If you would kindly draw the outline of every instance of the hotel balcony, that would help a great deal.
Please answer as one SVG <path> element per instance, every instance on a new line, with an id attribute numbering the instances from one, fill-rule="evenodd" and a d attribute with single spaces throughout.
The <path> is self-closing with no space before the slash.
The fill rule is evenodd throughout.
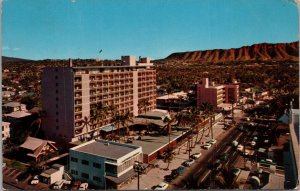
<path id="1" fill-rule="evenodd" d="M 80 107 L 76 107 L 75 109 L 75 113 L 81 112 L 82 110 L 82 108 Z"/>

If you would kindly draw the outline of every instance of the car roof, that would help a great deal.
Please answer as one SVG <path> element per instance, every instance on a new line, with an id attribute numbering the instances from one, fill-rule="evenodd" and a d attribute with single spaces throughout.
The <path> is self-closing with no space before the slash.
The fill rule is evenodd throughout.
<path id="1" fill-rule="evenodd" d="M 164 186 L 167 184 L 165 182 L 161 182 L 160 184 L 159 182 L 159 186 L 163 187 Z"/>

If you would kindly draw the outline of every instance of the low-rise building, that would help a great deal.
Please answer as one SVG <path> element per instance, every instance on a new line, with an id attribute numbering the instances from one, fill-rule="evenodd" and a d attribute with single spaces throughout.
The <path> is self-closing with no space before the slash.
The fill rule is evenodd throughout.
<path id="1" fill-rule="evenodd" d="M 52 184 L 56 182 L 57 181 L 58 181 L 62 180 L 64 172 L 64 167 L 63 165 L 55 164 L 51 166 L 53 167 L 49 169 L 48 169 L 40 174 L 41 179 L 40 177 L 41 182 L 45 183 L 46 184 Z"/>
<path id="2" fill-rule="evenodd" d="M 2 122 L 2 141 L 3 141 L 10 137 L 10 123 L 8 122 Z"/>
<path id="3" fill-rule="evenodd" d="M 4 104 L 2 108 L 3 108 L 3 112 L 8 113 L 14 112 L 17 111 L 26 111 L 26 105 L 24 104 L 19 103 L 21 102 L 9 102 L 5 104 Z"/>
<path id="4" fill-rule="evenodd" d="M 239 100 L 239 85 L 235 83 L 233 84 L 224 84 L 218 85 L 213 82 L 209 83 L 209 82 L 208 78 L 203 78 L 197 86 L 197 106 L 200 106 L 201 104 L 206 102 L 210 104 L 216 108 L 221 104 L 224 103 L 237 103 Z"/>
<path id="5" fill-rule="evenodd" d="M 133 167 L 135 161 L 142 161 L 142 148 L 138 146 L 107 141 L 101 140 L 94 140 L 72 148 L 70 149 L 69 162 L 69 169 L 71 174 L 76 180 L 80 180 L 101 188 L 107 188 L 111 187 L 116 188 L 120 188 L 124 182 L 131 178 L 134 174 Z"/>
<path id="6" fill-rule="evenodd" d="M 59 150 L 57 148 L 54 144 L 55 144 L 55 142 L 46 140 L 44 140 L 32 137 L 28 137 L 25 142 L 21 145 L 20 146 L 20 153 L 21 151 L 24 155 L 24 160 L 39 162 L 47 158 L 47 155 L 54 153 Z"/>

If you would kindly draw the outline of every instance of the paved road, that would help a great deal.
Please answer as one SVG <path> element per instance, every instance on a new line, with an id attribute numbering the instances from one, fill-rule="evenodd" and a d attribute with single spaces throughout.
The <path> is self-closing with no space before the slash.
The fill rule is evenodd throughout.
<path id="1" fill-rule="evenodd" d="M 186 184 L 193 185 L 193 186 L 198 185 L 194 183 L 197 182 L 199 178 L 200 177 L 205 173 L 207 169 L 207 165 L 213 163 L 216 159 L 216 157 L 223 153 L 229 142 L 230 143 L 236 139 L 239 134 L 241 134 L 240 131 L 235 128 L 229 129 L 226 133 L 216 139 L 219 142 L 212 147 L 207 154 L 197 160 L 195 164 L 191 166 L 188 170 L 180 176 L 173 180 L 168 189 L 177 189 L 186 188 Z M 235 110 L 234 116 L 234 120 L 238 123 L 239 123 L 241 118 L 244 117 L 244 113 L 240 110 Z M 192 188 L 196 189 L 199 187 L 194 187 Z M 236 152 L 235 155 L 233 156 L 236 156 Z"/>

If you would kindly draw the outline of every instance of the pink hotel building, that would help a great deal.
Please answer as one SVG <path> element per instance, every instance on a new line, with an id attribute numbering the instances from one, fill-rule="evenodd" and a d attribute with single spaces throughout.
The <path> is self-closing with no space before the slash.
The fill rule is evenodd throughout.
<path id="1" fill-rule="evenodd" d="M 148 111 L 156 108 L 156 72 L 149 58 L 141 58 L 138 64 L 134 56 L 122 56 L 123 65 L 117 66 L 101 66 L 79 67 L 72 67 L 72 62 L 69 67 L 49 67 L 44 69 L 42 75 L 42 101 L 43 109 L 46 113 L 43 125 L 43 129 L 46 135 L 51 139 L 55 140 L 59 138 L 67 142 L 72 142 L 76 141 L 80 138 L 93 134 L 98 135 L 103 127 L 110 124 L 110 118 L 99 120 L 93 125 L 87 125 L 83 122 L 85 117 L 90 117 L 92 108 L 96 106 L 100 101 L 104 106 L 115 105 L 119 114 L 129 110 L 135 116 L 139 115 L 138 102 L 145 98 L 151 103 L 147 108 Z"/>
<path id="2" fill-rule="evenodd" d="M 203 78 L 197 86 L 197 106 L 200 106 L 202 103 L 207 102 L 214 106 L 215 108 L 219 106 L 220 104 L 225 103 L 232 103 L 237 103 L 239 99 L 239 85 L 235 84 L 227 84 L 217 85 L 213 82 L 209 82 L 208 78 Z"/>

